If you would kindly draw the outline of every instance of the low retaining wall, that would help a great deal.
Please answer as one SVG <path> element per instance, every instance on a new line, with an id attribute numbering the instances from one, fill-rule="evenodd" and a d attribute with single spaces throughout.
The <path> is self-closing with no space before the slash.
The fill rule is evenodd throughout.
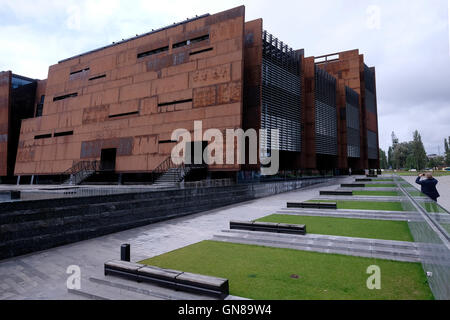
<path id="1" fill-rule="evenodd" d="M 3 203 L 0 207 L 0 259 L 6 258 L 92 238 L 169 219 L 209 210 L 241 202 L 286 192 L 329 181 L 332 177 L 254 184 L 240 184 L 231 186 L 177 189 L 138 193 L 134 193 L 76 198 L 67 198 Z"/>

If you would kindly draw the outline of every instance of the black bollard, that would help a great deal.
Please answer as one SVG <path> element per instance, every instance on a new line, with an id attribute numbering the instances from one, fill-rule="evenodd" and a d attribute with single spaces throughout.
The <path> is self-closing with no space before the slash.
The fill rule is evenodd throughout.
<path id="1" fill-rule="evenodd" d="M 121 247 L 121 260 L 124 261 L 130 262 L 130 244 L 122 244 Z"/>

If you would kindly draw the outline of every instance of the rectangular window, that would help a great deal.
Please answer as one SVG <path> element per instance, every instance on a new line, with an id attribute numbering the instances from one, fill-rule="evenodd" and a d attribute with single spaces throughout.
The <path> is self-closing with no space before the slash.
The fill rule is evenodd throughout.
<path id="1" fill-rule="evenodd" d="M 124 116 L 135 115 L 139 114 L 139 112 L 138 111 L 134 111 L 134 112 L 123 113 L 121 114 L 109 115 L 109 118 L 115 118 Z"/>
<path id="2" fill-rule="evenodd" d="M 72 72 L 71 71 L 70 75 L 80 74 L 78 73 L 86 72 L 90 70 L 89 66 L 88 68 L 86 68 Z"/>
<path id="3" fill-rule="evenodd" d="M 168 51 L 169 47 L 168 46 L 164 46 L 166 47 L 163 47 L 148 51 L 141 53 L 140 52 L 137 56 L 137 58 L 140 58 L 156 54 L 163 52 Z"/>
<path id="4" fill-rule="evenodd" d="M 57 96 L 53 98 L 54 103 L 56 101 L 58 101 L 63 100 L 68 98 L 77 97 L 78 95 L 78 93 L 72 93 L 70 94 L 63 95 L 61 96 Z"/>
<path id="5" fill-rule="evenodd" d="M 193 52 L 190 52 L 189 54 L 190 56 L 206 52 L 211 51 L 213 50 L 212 46 L 211 48 L 208 48 Z"/>
<path id="6" fill-rule="evenodd" d="M 41 117 L 43 113 L 43 109 L 45 97 L 45 95 L 42 95 L 40 100 L 39 104 L 37 104 L 36 112 L 35 117 Z"/>
<path id="7" fill-rule="evenodd" d="M 191 39 L 179 42 L 172 45 L 172 48 L 178 48 L 192 44 L 207 40 L 209 39 L 209 34 L 207 34 L 202 36 L 201 36 Z"/>
<path id="8" fill-rule="evenodd" d="M 167 140 L 162 140 L 157 143 L 162 144 L 166 144 L 173 143 L 177 143 L 177 141 Z"/>
<path id="9" fill-rule="evenodd" d="M 73 131 L 65 131 L 67 132 L 62 132 L 54 133 L 54 137 L 58 137 L 65 136 L 73 135 Z"/>
<path id="10" fill-rule="evenodd" d="M 181 100 L 169 102 L 161 103 L 158 104 L 158 107 L 161 107 L 171 105 L 180 104 L 190 102 L 192 102 L 192 99 L 184 99 L 186 100 Z"/>
<path id="11" fill-rule="evenodd" d="M 106 74 L 102 74 L 104 75 L 95 76 L 91 78 L 89 78 L 89 81 L 91 81 L 99 79 L 106 78 Z"/>
<path id="12" fill-rule="evenodd" d="M 41 134 L 43 135 L 38 135 L 34 137 L 35 140 L 42 139 L 50 138 L 53 136 L 50 134 Z"/>
<path id="13" fill-rule="evenodd" d="M 191 39 L 190 40 L 190 44 L 191 44 L 207 40 L 209 39 L 209 34 L 208 34 L 206 35 L 205 35 Z"/>
<path id="14" fill-rule="evenodd" d="M 185 41 L 180 42 L 173 44 L 172 48 L 173 46 L 174 50 L 176 48 L 182 47 L 188 45 L 188 41 L 187 40 Z"/>

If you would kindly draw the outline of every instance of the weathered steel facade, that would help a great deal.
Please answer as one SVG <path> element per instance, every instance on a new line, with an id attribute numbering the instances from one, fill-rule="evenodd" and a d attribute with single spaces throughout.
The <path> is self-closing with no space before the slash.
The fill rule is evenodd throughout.
<path id="1" fill-rule="evenodd" d="M 194 120 L 203 120 L 203 130 L 217 128 L 223 132 L 227 129 L 279 129 L 281 134 L 279 144 L 281 169 L 355 169 L 378 168 L 378 135 L 375 69 L 366 66 L 362 55 L 356 50 L 320 57 L 304 57 L 304 50 L 294 50 L 264 29 L 262 18 L 245 23 L 245 8 L 241 6 L 218 14 L 201 16 L 61 61 L 49 68 L 48 79 L 35 83 L 32 115 L 21 123 L 17 153 L 13 150 L 15 175 L 59 175 L 82 161 L 100 161 L 105 154 L 114 154 L 114 171 L 124 173 L 151 172 L 167 159 L 176 143 L 172 141 L 171 134 L 175 129 L 184 128 L 194 134 Z M 7 174 L 7 145 L 10 123 L 11 73 L 0 73 L 0 176 Z M 214 172 L 259 171 L 260 167 L 259 163 L 253 165 L 223 164 L 207 167 Z M 268 152 L 259 146 L 258 154 Z M 275 147 L 269 137 L 269 147 Z"/>

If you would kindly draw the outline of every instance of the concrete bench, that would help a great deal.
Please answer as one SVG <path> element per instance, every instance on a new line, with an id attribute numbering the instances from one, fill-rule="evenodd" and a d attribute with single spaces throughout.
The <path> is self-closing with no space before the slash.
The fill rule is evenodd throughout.
<path id="1" fill-rule="evenodd" d="M 110 275 L 120 276 L 126 278 L 134 280 L 137 280 L 138 274 L 138 270 L 145 266 L 144 265 L 125 261 L 117 260 L 113 260 L 105 263 L 104 272 L 105 276 Z"/>
<path id="2" fill-rule="evenodd" d="M 122 277 L 140 282 L 146 282 L 173 289 L 212 296 L 222 299 L 229 295 L 229 284 L 227 279 L 220 278 L 196 274 L 175 270 L 161 268 L 153 266 L 148 266 L 140 264 L 117 260 L 105 262 L 104 271 L 106 275 L 113 275 Z"/>
<path id="3" fill-rule="evenodd" d="M 356 181 L 354 182 L 370 182 L 373 180 L 370 178 L 358 178 L 354 180 Z"/>
<path id="4" fill-rule="evenodd" d="M 256 231 L 278 233 L 282 233 L 297 234 L 306 235 L 306 226 L 304 225 L 289 224 L 277 223 L 264 222 L 250 221 L 246 222 L 240 221 L 230 221 L 230 229 L 235 229 L 251 231 Z"/>
<path id="5" fill-rule="evenodd" d="M 306 225 L 286 224 L 281 223 L 279 224 L 278 225 L 278 230 L 277 228 L 278 233 L 297 234 L 305 235 L 306 233 Z"/>
<path id="6" fill-rule="evenodd" d="M 344 196 L 352 196 L 353 194 L 353 192 L 351 191 L 320 191 L 320 195 L 327 195 Z"/>
<path id="7" fill-rule="evenodd" d="M 371 178 L 376 178 L 379 176 L 375 174 L 368 174 L 370 175 L 366 175 L 366 177 Z"/>
<path id="8" fill-rule="evenodd" d="M 344 188 L 364 188 L 365 186 L 365 184 L 341 184 L 341 187 Z"/>
<path id="9" fill-rule="evenodd" d="M 324 209 L 337 209 L 337 203 L 335 202 L 308 202 L 296 203 L 288 202 L 287 204 L 287 208 L 305 208 Z"/>
<path id="10" fill-rule="evenodd" d="M 204 294 L 209 295 L 218 296 L 222 299 L 229 295 L 229 283 L 227 279 L 220 278 L 197 274 L 184 272 L 177 276 L 176 279 L 177 287 L 178 289 L 190 292 L 200 292 Z"/>

